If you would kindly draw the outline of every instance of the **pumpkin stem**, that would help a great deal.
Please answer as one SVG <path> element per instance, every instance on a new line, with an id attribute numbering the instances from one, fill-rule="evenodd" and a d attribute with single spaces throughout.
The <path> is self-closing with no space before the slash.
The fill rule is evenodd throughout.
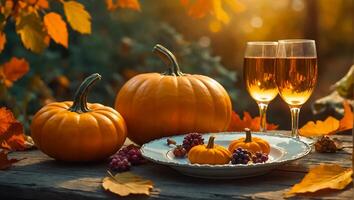
<path id="1" fill-rule="evenodd" d="M 214 136 L 210 136 L 208 142 L 207 147 L 206 148 L 210 149 L 214 148 L 214 141 L 215 137 Z"/>
<path id="2" fill-rule="evenodd" d="M 163 46 L 159 44 L 158 44 L 153 48 L 153 52 L 158 55 L 167 66 L 169 66 L 169 69 L 167 73 L 165 74 L 177 76 L 182 76 L 183 74 L 180 70 L 178 63 L 175 56 L 174 57 L 173 53 Z"/>
<path id="3" fill-rule="evenodd" d="M 70 111 L 79 113 L 83 113 L 88 112 L 90 111 L 88 107 L 87 106 L 87 97 L 89 88 L 93 85 L 96 81 L 101 79 L 101 75 L 97 74 L 99 73 L 95 73 L 91 75 L 84 80 L 76 91 L 74 98 L 73 104 L 69 109 Z"/>
<path id="4" fill-rule="evenodd" d="M 246 137 L 244 141 L 245 143 L 252 142 L 252 138 L 251 131 L 249 128 L 245 128 L 244 130 L 246 133 Z"/>

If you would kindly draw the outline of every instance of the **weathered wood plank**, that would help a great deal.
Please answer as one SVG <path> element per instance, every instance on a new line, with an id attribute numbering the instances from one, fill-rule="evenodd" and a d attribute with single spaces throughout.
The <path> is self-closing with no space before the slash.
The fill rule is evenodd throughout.
<path id="1" fill-rule="evenodd" d="M 231 199 L 283 199 L 283 193 L 289 189 L 292 185 L 300 181 L 308 170 L 311 165 L 316 165 L 320 163 L 336 163 L 347 167 L 351 166 L 351 148 L 345 151 L 334 154 L 321 154 L 313 152 L 307 157 L 289 164 L 262 176 L 238 180 L 212 180 L 193 178 L 182 175 L 167 167 L 154 164 L 151 163 L 133 168 L 133 172 L 151 180 L 155 182 L 155 187 L 154 194 L 149 199 Z M 107 163 L 103 162 L 97 163 L 75 164 L 57 162 L 38 151 L 29 151 L 12 153 L 11 157 L 21 158 L 25 157 L 26 159 L 19 162 L 9 170 L 0 172 L 0 195 L 1 199 L 12 199 L 15 197 L 19 199 L 83 199 L 87 200 L 94 199 L 117 199 L 117 196 L 103 191 L 101 184 L 102 178 L 106 175 Z M 305 197 L 312 199 L 352 199 L 353 195 L 353 185 L 345 190 L 327 194 L 319 197 Z M 351 136 L 337 136 L 347 144 L 351 144 Z M 145 199 L 148 197 L 142 196 L 131 196 L 121 199 Z"/>

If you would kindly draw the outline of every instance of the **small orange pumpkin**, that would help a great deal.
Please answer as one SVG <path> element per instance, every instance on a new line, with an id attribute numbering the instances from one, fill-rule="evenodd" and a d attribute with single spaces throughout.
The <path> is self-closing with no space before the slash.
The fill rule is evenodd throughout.
<path id="1" fill-rule="evenodd" d="M 231 158 L 231 154 L 227 149 L 222 146 L 214 144 L 214 140 L 215 138 L 214 136 L 210 136 L 209 140 L 207 145 L 199 145 L 195 146 L 189 151 L 188 156 L 189 161 L 193 164 L 197 163 L 198 164 L 209 164 L 213 165 L 220 164 L 225 164 L 229 163 Z"/>
<path id="2" fill-rule="evenodd" d="M 112 108 L 96 103 L 93 104 L 87 103 L 88 88 L 95 82 L 102 77 L 96 73 L 86 78 L 82 83 L 75 94 L 74 102 L 70 101 L 50 103 L 46 105 L 35 114 L 31 126 L 31 135 L 37 147 L 46 154 L 58 160 L 67 161 L 90 161 L 103 159 L 115 153 L 123 144 L 126 138 L 127 132 L 124 120 L 120 114 Z"/>
<path id="3" fill-rule="evenodd" d="M 234 152 L 234 150 L 238 148 L 242 148 L 247 150 L 253 153 L 260 152 L 264 153 L 269 154 L 270 150 L 270 146 L 268 142 L 260 138 L 254 137 L 252 137 L 251 131 L 249 128 L 245 128 L 246 136 L 246 138 L 242 138 L 235 140 L 230 143 L 229 148 L 228 148 L 230 152 Z"/>
<path id="4" fill-rule="evenodd" d="M 132 78 L 122 87 L 117 96 L 115 103 L 115 107 L 122 115 L 126 121 L 128 130 L 128 137 L 136 143 L 143 144 L 151 140 L 162 137 L 193 132 L 205 133 L 206 132 L 219 132 L 224 131 L 228 128 L 231 118 L 231 102 L 228 94 L 224 88 L 218 82 L 207 76 L 193 74 L 186 74 L 181 72 L 175 56 L 167 49 L 159 44 L 154 47 L 154 53 L 158 54 L 170 67 L 169 71 L 165 73 L 146 73 L 138 75 Z"/>

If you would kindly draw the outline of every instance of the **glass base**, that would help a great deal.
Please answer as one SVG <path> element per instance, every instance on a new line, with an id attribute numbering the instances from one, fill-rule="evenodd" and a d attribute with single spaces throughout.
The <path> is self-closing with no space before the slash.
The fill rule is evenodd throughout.
<path id="1" fill-rule="evenodd" d="M 299 135 L 299 140 L 311 146 L 312 145 L 315 143 L 315 140 L 311 138 L 300 136 Z"/>

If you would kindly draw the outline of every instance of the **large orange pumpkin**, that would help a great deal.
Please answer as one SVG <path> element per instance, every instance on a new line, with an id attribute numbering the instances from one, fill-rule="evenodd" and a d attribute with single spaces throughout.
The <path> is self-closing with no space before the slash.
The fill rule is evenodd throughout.
<path id="1" fill-rule="evenodd" d="M 230 121 L 232 108 L 230 99 L 228 94 L 222 86 L 216 81 L 206 76 L 198 75 L 185 74 L 181 72 L 175 57 L 169 50 L 160 45 L 155 45 L 154 50 L 170 67 L 168 72 L 164 73 L 147 73 L 138 75 L 129 80 L 121 89 L 116 97 L 115 107 L 123 116 L 127 124 L 129 138 L 136 143 L 141 144 L 160 137 L 187 133 L 192 132 L 216 132 L 225 131 L 228 127 Z"/>
<path id="2" fill-rule="evenodd" d="M 114 109 L 97 103 L 91 104 L 87 102 L 88 88 L 101 77 L 99 74 L 93 74 L 85 79 L 75 94 L 74 102 L 70 101 L 50 103 L 45 106 L 36 113 L 31 124 L 31 131 L 32 137 L 37 147 L 46 154 L 58 160 L 69 161 L 90 161 L 103 159 L 115 153 L 124 143 L 127 134 L 125 122 L 121 115 Z"/>

